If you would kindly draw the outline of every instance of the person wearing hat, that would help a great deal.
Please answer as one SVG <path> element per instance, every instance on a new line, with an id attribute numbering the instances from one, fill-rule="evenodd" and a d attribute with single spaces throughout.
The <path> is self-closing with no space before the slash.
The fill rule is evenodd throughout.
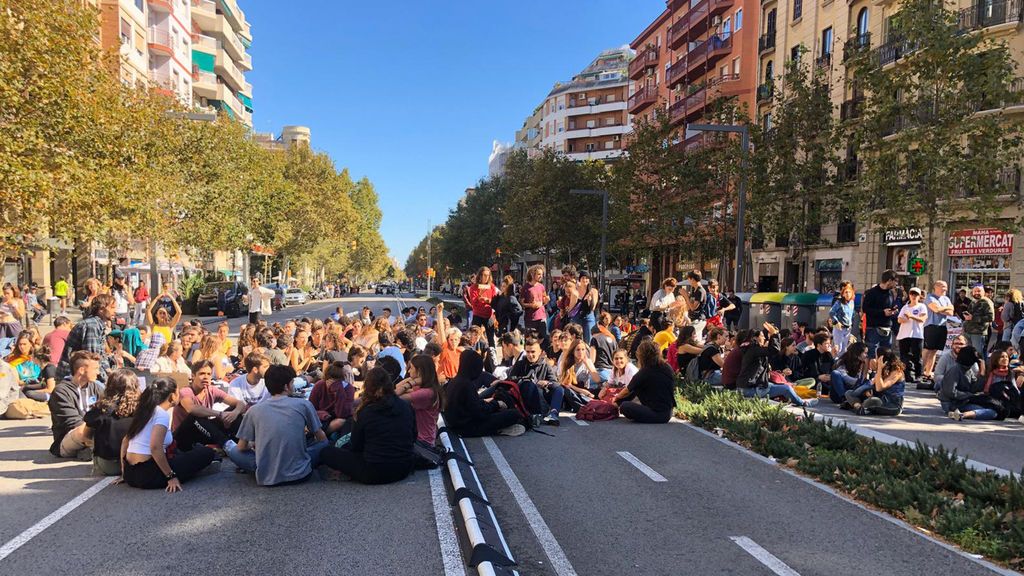
<path id="1" fill-rule="evenodd" d="M 928 308 L 922 301 L 923 293 L 918 287 L 911 287 L 908 294 L 908 301 L 900 310 L 897 317 L 899 328 L 897 335 L 897 342 L 901 358 L 906 366 L 906 382 L 911 383 L 916 383 L 922 375 L 922 354 L 924 334 L 924 325 L 928 318 Z"/>

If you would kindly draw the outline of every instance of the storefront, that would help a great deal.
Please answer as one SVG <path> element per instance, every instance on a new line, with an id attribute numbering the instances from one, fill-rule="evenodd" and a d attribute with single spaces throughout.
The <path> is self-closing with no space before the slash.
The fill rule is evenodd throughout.
<path id="1" fill-rule="evenodd" d="M 922 254 L 923 230 L 919 228 L 905 227 L 903 228 L 888 229 L 883 232 L 883 242 L 885 246 L 885 264 L 884 269 L 893 269 L 899 276 L 901 285 L 906 289 L 917 285 L 918 278 L 912 274 L 909 268 L 911 261 Z"/>
<path id="2" fill-rule="evenodd" d="M 780 285 L 780 266 L 778 254 L 759 254 L 756 258 L 755 267 L 757 287 L 756 292 L 775 292 L 779 291 Z"/>
<path id="3" fill-rule="evenodd" d="M 832 293 L 837 292 L 843 276 L 843 271 L 844 263 L 842 258 L 830 258 L 815 260 L 816 281 L 815 285 L 816 289 L 819 293 Z"/>
<path id="4" fill-rule="evenodd" d="M 947 253 L 950 259 L 950 290 L 968 289 L 975 284 L 980 283 L 995 290 L 996 297 L 1001 299 L 1011 286 L 1011 261 L 1013 249 L 1013 234 L 994 228 L 980 228 L 955 231 L 950 234 Z"/>

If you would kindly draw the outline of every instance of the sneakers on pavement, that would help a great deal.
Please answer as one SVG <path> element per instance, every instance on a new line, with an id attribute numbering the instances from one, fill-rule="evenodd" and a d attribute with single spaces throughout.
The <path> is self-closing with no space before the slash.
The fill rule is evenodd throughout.
<path id="1" fill-rule="evenodd" d="M 875 397 L 870 397 L 865 399 L 862 405 L 862 408 L 866 413 L 875 408 L 881 407 L 883 405 L 883 401 L 879 398 Z"/>
<path id="2" fill-rule="evenodd" d="M 518 424 L 514 424 L 514 425 L 498 430 L 498 435 L 507 436 L 513 437 L 520 436 L 526 432 L 525 426 Z"/>
<path id="3" fill-rule="evenodd" d="M 560 421 L 558 413 L 553 410 L 544 417 L 543 422 L 545 425 L 556 426 L 560 426 Z"/>
<path id="4" fill-rule="evenodd" d="M 819 398 L 812 398 L 810 399 L 804 399 L 802 406 L 809 408 L 817 406 L 819 402 Z"/>
<path id="5" fill-rule="evenodd" d="M 956 410 L 951 411 L 947 414 L 949 418 L 958 421 L 963 421 L 963 413 L 958 409 L 954 409 Z"/>

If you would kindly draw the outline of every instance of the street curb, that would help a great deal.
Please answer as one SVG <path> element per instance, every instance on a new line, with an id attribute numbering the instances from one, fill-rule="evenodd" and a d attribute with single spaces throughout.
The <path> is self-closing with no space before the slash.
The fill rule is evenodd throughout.
<path id="1" fill-rule="evenodd" d="M 463 440 L 447 430 L 443 416 L 438 416 L 438 438 L 441 444 L 443 463 L 450 489 L 453 509 L 461 520 L 461 542 L 464 546 L 468 565 L 475 568 L 480 576 L 492 576 L 519 575 L 511 567 L 517 565 L 504 537 L 491 505 L 476 473 L 475 466 Z"/>

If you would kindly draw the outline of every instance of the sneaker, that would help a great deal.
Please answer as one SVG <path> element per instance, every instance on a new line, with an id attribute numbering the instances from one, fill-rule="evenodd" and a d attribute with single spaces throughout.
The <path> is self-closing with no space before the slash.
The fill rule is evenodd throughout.
<path id="1" fill-rule="evenodd" d="M 804 399 L 802 406 L 808 408 L 814 407 L 818 405 L 820 399 L 816 398 L 812 398 L 810 399 Z"/>
<path id="2" fill-rule="evenodd" d="M 213 475 L 218 474 L 221 470 L 222 464 L 222 460 L 219 458 L 214 459 L 208 466 L 202 470 L 202 475 Z"/>
<path id="3" fill-rule="evenodd" d="M 852 390 L 846 392 L 845 395 L 846 401 L 852 406 L 859 406 L 860 402 L 860 398 Z"/>
<path id="4" fill-rule="evenodd" d="M 557 412 L 551 411 L 548 415 L 544 417 L 543 422 L 545 425 L 556 426 L 560 426 L 560 420 Z"/>
<path id="5" fill-rule="evenodd" d="M 957 421 L 963 421 L 963 413 L 959 409 L 955 409 L 946 415 L 951 419 Z"/>
<path id="6" fill-rule="evenodd" d="M 1024 415 L 1023 415 L 1018 418 L 1018 419 L 1021 424 L 1024 424 Z"/>
<path id="7" fill-rule="evenodd" d="M 526 427 L 518 423 L 513 425 L 499 430 L 497 432 L 498 435 L 515 437 L 516 436 L 520 436 L 526 432 Z"/>
<path id="8" fill-rule="evenodd" d="M 871 410 L 882 406 L 883 402 L 880 398 L 874 397 L 870 397 L 865 399 L 863 403 L 862 408 L 865 412 L 869 412 Z"/>

